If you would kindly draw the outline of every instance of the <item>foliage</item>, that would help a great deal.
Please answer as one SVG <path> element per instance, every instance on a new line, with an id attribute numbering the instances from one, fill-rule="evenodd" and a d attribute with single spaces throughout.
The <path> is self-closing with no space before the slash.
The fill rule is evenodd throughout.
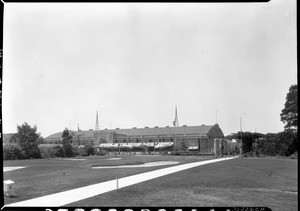
<path id="1" fill-rule="evenodd" d="M 82 146 L 74 146 L 73 149 L 74 154 L 77 155 L 83 155 L 84 151 L 84 147 Z"/>
<path id="2" fill-rule="evenodd" d="M 286 131 L 278 133 L 279 134 L 266 134 L 264 138 L 259 140 L 258 143 L 259 154 L 262 154 L 270 156 L 277 156 L 275 155 L 282 156 L 289 156 L 297 151 L 297 134 L 291 131 L 286 130 Z"/>
<path id="3" fill-rule="evenodd" d="M 298 142 L 297 133 L 296 133 L 292 130 L 285 130 L 285 131 L 278 133 L 278 137 L 277 146 L 279 153 L 282 156 L 289 156 L 297 151 L 298 147 Z"/>
<path id="4" fill-rule="evenodd" d="M 297 131 L 298 119 L 298 104 L 297 89 L 297 85 L 292 85 L 289 89 L 289 91 L 286 97 L 286 101 L 283 109 L 280 115 L 281 116 L 281 120 L 285 125 L 285 129 L 293 129 Z"/>
<path id="5" fill-rule="evenodd" d="M 291 159 L 298 159 L 298 152 L 296 152 L 292 154 L 288 157 Z"/>
<path id="6" fill-rule="evenodd" d="M 14 143 L 3 144 L 3 160 L 9 160 L 22 159 L 26 157 L 25 153 L 18 144 Z"/>
<path id="7" fill-rule="evenodd" d="M 107 154 L 107 151 L 103 149 L 98 148 L 98 150 L 96 150 L 95 155 L 99 156 L 103 156 Z"/>
<path id="8" fill-rule="evenodd" d="M 53 153 L 53 149 L 54 145 L 48 144 L 39 144 L 38 146 L 40 150 L 41 153 L 41 157 L 44 158 L 48 158 L 55 157 L 55 155 Z"/>
<path id="9" fill-rule="evenodd" d="M 298 146 L 297 132 L 293 130 L 286 130 L 279 133 L 271 133 L 265 134 L 246 132 L 242 132 L 244 133 L 239 132 L 235 134 L 230 134 L 230 138 L 238 139 L 239 141 L 242 137 L 242 144 L 243 156 L 248 157 L 259 156 L 257 157 L 270 156 L 280 156 L 287 157 L 297 152 Z M 229 136 L 226 137 L 229 138 Z"/>
<path id="10" fill-rule="evenodd" d="M 39 148 L 38 149 L 39 140 L 41 140 L 40 136 L 41 135 L 36 132 L 37 131 L 37 127 L 36 126 L 32 127 L 27 123 L 26 122 L 19 126 L 20 125 L 17 126 L 16 143 L 20 146 L 22 153 L 24 156 L 24 158 L 41 158 L 41 156 Z"/>
<path id="11" fill-rule="evenodd" d="M 66 127 L 62 134 L 62 140 L 63 138 L 62 142 L 63 146 L 62 147 L 64 152 L 64 156 L 67 157 L 73 157 L 77 154 L 74 153 L 74 150 L 71 144 L 73 143 L 73 135 L 71 131 L 69 131 Z"/>
<path id="12" fill-rule="evenodd" d="M 63 149 L 63 147 L 59 145 L 56 145 L 52 147 L 50 152 L 52 156 L 57 157 L 65 157 L 64 147 Z"/>
<path id="13" fill-rule="evenodd" d="M 242 147 L 243 153 L 246 153 L 251 151 L 252 149 L 253 151 L 253 144 L 255 140 L 261 137 L 263 137 L 263 134 L 258 133 L 244 132 L 237 132 L 239 133 L 234 133 L 229 136 L 227 136 L 227 138 L 238 139 L 238 140 L 242 140 Z"/>
<path id="14" fill-rule="evenodd" d="M 93 146 L 90 144 L 86 144 L 83 149 L 83 153 L 82 156 L 86 156 L 93 155 L 95 154 L 95 150 Z"/>
<path id="15" fill-rule="evenodd" d="M 41 144 L 45 144 L 45 139 L 44 138 L 40 136 L 37 141 L 38 145 Z"/>
<path id="16" fill-rule="evenodd" d="M 226 143 L 225 151 L 224 149 L 224 154 L 228 154 L 229 153 L 230 155 L 237 154 L 239 153 L 239 149 L 238 144 L 237 142 L 229 141 Z"/>

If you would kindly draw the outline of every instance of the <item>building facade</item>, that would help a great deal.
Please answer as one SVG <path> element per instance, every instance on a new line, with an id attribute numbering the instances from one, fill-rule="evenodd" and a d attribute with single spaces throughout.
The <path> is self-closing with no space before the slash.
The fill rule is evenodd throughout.
<path id="1" fill-rule="evenodd" d="M 164 142 L 166 146 L 175 145 L 180 145 L 187 149 L 194 150 L 201 152 L 207 152 L 213 150 L 214 146 L 214 139 L 216 138 L 220 139 L 224 138 L 224 134 L 218 124 L 213 125 L 190 126 L 170 127 L 155 127 L 151 128 L 147 127 L 141 128 L 119 129 L 119 128 L 114 129 L 78 131 L 73 131 L 73 145 L 84 145 L 88 143 L 92 144 L 95 147 L 121 146 L 128 147 L 140 145 L 151 146 L 163 146 Z M 62 132 L 58 132 L 45 138 L 45 142 L 49 144 L 62 144 Z"/>

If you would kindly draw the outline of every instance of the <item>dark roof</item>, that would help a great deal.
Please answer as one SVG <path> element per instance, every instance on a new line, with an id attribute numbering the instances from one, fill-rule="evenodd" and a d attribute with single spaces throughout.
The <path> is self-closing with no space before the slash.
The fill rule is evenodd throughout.
<path id="1" fill-rule="evenodd" d="M 112 131 L 117 133 L 118 134 L 125 134 L 129 136 L 149 135 L 153 135 L 154 134 L 158 135 L 177 134 L 195 134 L 200 135 L 200 134 L 205 136 L 211 128 L 213 126 L 188 126 L 186 127 L 166 127 L 148 128 L 144 128 L 128 129 L 124 129 L 112 130 Z"/>
<path id="2" fill-rule="evenodd" d="M 139 136 L 144 135 L 142 136 L 153 135 L 165 135 L 172 134 L 170 135 L 177 134 L 186 134 L 199 136 L 218 137 L 222 137 L 224 136 L 222 131 L 219 127 L 218 125 L 203 125 L 199 126 L 195 126 L 175 127 L 168 127 L 146 128 L 136 128 L 105 130 L 98 131 L 102 134 L 107 133 L 105 134 L 112 132 L 118 134 L 122 134 L 130 136 Z M 93 138 L 96 132 L 95 130 L 89 131 L 91 130 L 87 130 L 85 131 L 71 131 L 74 132 L 74 137 L 78 136 L 81 138 Z M 57 139 L 61 138 L 62 132 L 59 132 L 46 137 L 46 139 Z"/>

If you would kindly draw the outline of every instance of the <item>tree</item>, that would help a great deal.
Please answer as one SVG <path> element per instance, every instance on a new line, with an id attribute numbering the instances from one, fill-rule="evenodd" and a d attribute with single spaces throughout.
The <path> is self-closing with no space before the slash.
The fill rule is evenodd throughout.
<path id="1" fill-rule="evenodd" d="M 85 145 L 83 150 L 83 154 L 81 155 L 85 156 L 94 155 L 95 154 L 95 150 L 93 146 L 89 143 L 88 143 L 86 144 Z"/>
<path id="2" fill-rule="evenodd" d="M 73 135 L 66 127 L 62 134 L 62 138 L 63 138 L 62 142 L 63 146 L 64 154 L 66 157 L 73 157 L 74 155 L 73 148 L 72 150 L 72 145 L 71 145 L 73 141 Z"/>
<path id="3" fill-rule="evenodd" d="M 26 158 L 26 154 L 25 156 L 23 151 L 22 153 L 21 147 L 16 143 L 10 143 L 3 145 L 3 160 L 8 160 L 21 159 Z"/>
<path id="4" fill-rule="evenodd" d="M 24 153 L 25 158 L 41 158 L 40 150 L 39 150 L 38 146 L 40 138 L 40 134 L 36 132 L 37 130 L 37 128 L 35 124 L 34 127 L 32 127 L 27 123 L 26 122 L 21 125 L 22 126 L 17 125 L 17 131 L 18 131 L 16 135 L 16 143 L 20 146 L 22 153 L 23 155 Z"/>
<path id="5" fill-rule="evenodd" d="M 286 130 L 277 134 L 278 139 L 277 148 L 279 152 L 280 155 L 285 156 L 289 156 L 294 153 L 298 150 L 298 142 L 297 133 L 290 132 L 290 130 Z"/>
<path id="6" fill-rule="evenodd" d="M 292 85 L 289 89 L 289 91 L 287 95 L 285 104 L 283 109 L 280 115 L 281 117 L 281 122 L 282 120 L 285 125 L 284 128 L 288 130 L 293 130 L 297 131 L 298 119 L 298 106 L 297 89 L 297 85 Z"/>
<path id="7" fill-rule="evenodd" d="M 231 135 L 226 136 L 226 138 L 231 139 L 237 139 L 239 143 L 242 138 L 242 149 L 243 153 L 247 153 L 253 150 L 253 144 L 256 142 L 254 141 L 264 136 L 263 134 L 259 133 L 246 132 L 242 132 L 242 134 L 239 130 L 239 132 L 230 134 Z"/>

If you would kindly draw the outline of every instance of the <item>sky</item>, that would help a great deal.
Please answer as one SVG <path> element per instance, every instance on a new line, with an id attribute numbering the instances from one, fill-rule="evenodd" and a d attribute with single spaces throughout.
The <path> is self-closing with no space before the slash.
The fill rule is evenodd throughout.
<path id="1" fill-rule="evenodd" d="M 177 106 L 179 125 L 195 126 L 204 124 L 209 125 L 218 123 L 225 135 L 238 132 L 242 126 L 243 131 L 266 133 L 276 133 L 284 130 L 284 125 L 279 119 L 290 86 L 297 83 L 296 26 L 296 0 L 273 0 L 267 3 L 79 3 L 68 3 L 6 3 L 4 9 L 3 88 L 2 106 L 3 126 L 3 133 L 16 133 L 18 125 L 26 122 L 32 126 L 36 125 L 43 138 L 67 128 L 77 131 L 78 123 L 81 130 L 94 129 L 98 110 L 100 129 L 165 126 L 172 126 L 175 116 L 175 106 Z"/>

